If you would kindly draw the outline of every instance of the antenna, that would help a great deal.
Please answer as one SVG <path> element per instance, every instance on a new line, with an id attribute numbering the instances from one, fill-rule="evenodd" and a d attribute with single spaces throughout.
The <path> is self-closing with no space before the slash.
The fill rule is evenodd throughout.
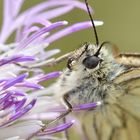
<path id="1" fill-rule="evenodd" d="M 98 50 L 97 51 L 94 55 L 94 56 L 98 56 L 101 49 L 105 44 L 111 44 L 111 43 L 107 41 L 105 42 L 104 42 L 100 45 Z"/>
<path id="2" fill-rule="evenodd" d="M 96 29 L 92 16 L 90 10 L 88 3 L 88 0 L 85 0 L 85 2 L 89 16 L 94 30 L 94 33 L 96 41 L 96 45 L 98 46 L 99 45 L 99 41 Z"/>

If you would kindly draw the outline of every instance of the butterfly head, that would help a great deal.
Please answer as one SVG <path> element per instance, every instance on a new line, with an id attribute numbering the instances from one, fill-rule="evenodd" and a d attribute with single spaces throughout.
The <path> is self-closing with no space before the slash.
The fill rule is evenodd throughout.
<path id="1" fill-rule="evenodd" d="M 96 75 L 99 77 L 104 75 L 106 79 L 106 77 L 110 77 L 111 74 L 113 76 L 116 70 L 116 75 L 118 72 L 118 68 L 122 69 L 123 68 L 119 66 L 121 65 L 116 62 L 112 52 L 112 49 L 110 45 L 106 45 L 109 44 L 106 42 L 104 43 L 98 47 L 95 45 L 90 44 L 86 43 L 80 48 L 74 52 L 72 56 L 68 59 L 67 66 L 70 71 L 79 71 L 79 73 L 83 73 L 83 75 Z"/>

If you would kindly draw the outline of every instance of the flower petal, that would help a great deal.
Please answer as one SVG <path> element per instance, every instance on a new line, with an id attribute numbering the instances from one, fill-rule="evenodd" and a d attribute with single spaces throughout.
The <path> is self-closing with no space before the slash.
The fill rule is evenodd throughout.
<path id="1" fill-rule="evenodd" d="M 31 121 L 26 121 L 15 124 L 8 127 L 7 127 L 0 129 L 0 137 L 2 140 L 12 137 L 20 137 L 20 139 L 27 139 L 31 134 L 36 132 L 37 131 L 41 129 L 43 124 L 42 125 L 41 121 L 37 120 L 29 120 Z"/>
<path id="2" fill-rule="evenodd" d="M 60 31 L 59 31 L 46 39 L 45 42 L 50 43 L 51 43 L 59 39 L 75 32 L 85 29 L 92 27 L 91 21 L 87 21 L 85 22 L 77 23 L 70 26 Z M 95 25 L 99 26 L 103 24 L 103 22 L 99 21 L 95 21 Z"/>
<path id="3" fill-rule="evenodd" d="M 30 103 L 23 108 L 21 109 L 17 112 L 13 114 L 14 115 L 10 117 L 9 120 L 0 125 L 0 127 L 2 127 L 9 124 L 13 122 L 19 118 L 21 117 L 32 109 L 36 102 L 36 99 L 33 99 Z"/>
<path id="4" fill-rule="evenodd" d="M 68 122 L 60 125 L 53 128 L 48 128 L 46 129 L 42 132 L 37 134 L 37 136 L 48 135 L 60 132 L 65 130 L 69 128 L 73 125 L 75 121 L 73 120 L 70 122 Z"/>
<path id="5" fill-rule="evenodd" d="M 32 35 L 27 39 L 23 41 L 20 45 L 18 49 L 21 49 L 22 47 L 22 49 L 26 47 L 32 42 L 39 37 L 47 32 L 48 32 L 59 27 L 66 25 L 68 23 L 65 21 L 62 21 L 54 23 L 47 27 L 45 27 L 41 29 Z"/>
<path id="6" fill-rule="evenodd" d="M 10 80 L 4 84 L 4 85 L 1 90 L 5 90 L 12 86 L 13 86 L 18 83 L 22 82 L 28 75 L 26 72 L 25 74 L 23 74 L 19 76 L 16 76 L 18 77 L 11 79 L 13 80 Z"/>

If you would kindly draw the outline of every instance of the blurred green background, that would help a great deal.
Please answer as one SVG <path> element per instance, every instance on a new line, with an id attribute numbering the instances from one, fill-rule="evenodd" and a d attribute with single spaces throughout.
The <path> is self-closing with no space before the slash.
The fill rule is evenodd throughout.
<path id="1" fill-rule="evenodd" d="M 93 18 L 97 20 L 101 20 L 105 23 L 103 24 L 105 25 L 97 27 L 97 30 L 100 42 L 107 41 L 109 41 L 117 45 L 122 52 L 140 52 L 140 4 L 140 0 L 92 0 L 88 0 L 90 5 L 94 10 Z M 50 45 L 49 49 L 54 48 L 60 48 L 62 51 L 60 55 L 75 49 L 85 42 L 89 42 L 94 43 L 95 41 L 92 28 L 84 30 L 83 30 L 63 38 Z M 69 24 L 73 24 L 77 22 L 80 22 L 89 20 L 89 17 L 87 13 L 79 9 L 76 9 L 71 12 L 65 15 L 51 21 L 65 20 L 69 21 Z M 45 1 L 46 0 L 26 0 L 22 9 L 23 12 L 23 10 L 28 8 L 37 3 Z M 2 0 L 0 0 L 0 9 L 3 9 L 3 4 Z M 2 22 L 2 12 L 0 12 L 0 25 Z M 49 69 L 46 70 L 48 71 L 52 71 L 57 69 L 53 67 Z M 60 69 L 65 66 L 64 65 L 58 68 L 59 69 Z M 83 1 L 84 3 L 84 0 L 80 0 Z"/>
<path id="2" fill-rule="evenodd" d="M 131 1 L 126 0 L 120 1 L 122 0 L 89 0 L 89 3 L 94 10 L 94 16 L 93 14 L 94 19 L 104 21 L 104 25 L 102 26 L 97 27 L 97 30 L 99 37 L 100 42 L 105 41 L 110 41 L 117 45 L 123 53 L 124 52 L 140 52 L 140 17 L 139 19 L 140 11 L 140 1 L 138 0 L 129 0 Z M 92 28 L 82 31 L 80 31 L 57 41 L 55 43 L 51 44 L 51 47 L 58 48 L 62 49 L 62 53 L 68 52 L 69 50 L 73 50 L 79 47 L 81 43 L 88 42 L 94 43 L 95 41 Z M 75 24 L 73 23 L 89 20 L 89 17 L 87 13 L 79 9 L 76 9 L 71 12 L 52 21 L 65 20 L 69 21 L 69 24 Z M 37 3 L 42 2 L 44 1 L 42 0 L 26 0 L 22 9 L 23 10 Z M 0 0 L 0 6 L 1 10 L 3 8 L 2 4 L 2 0 Z M 1 15 L 0 17 L 2 17 L 2 13 L 0 13 Z M 84 0 L 80 0 L 83 1 L 84 3 Z"/>
<path id="3" fill-rule="evenodd" d="M 125 0 L 121 1 L 122 0 L 113 1 L 115 0 L 89 0 L 89 4 L 91 5 L 94 10 L 94 16 L 93 14 L 94 19 L 104 21 L 104 25 L 102 26 L 97 27 L 97 31 L 98 33 L 100 42 L 105 41 L 110 41 L 114 43 L 119 47 L 122 52 L 140 52 L 140 17 L 139 19 L 140 11 L 140 1 L 138 0 L 129 1 Z M 81 44 L 84 42 L 89 42 L 93 43 L 95 42 L 92 28 L 85 30 L 71 35 L 71 36 L 63 38 L 63 40 L 58 41 L 54 44 L 56 45 L 57 43 L 58 47 L 65 49 L 64 50 L 68 49 L 72 50 L 76 48 Z M 76 23 L 74 22 L 89 20 L 88 14 L 78 9 L 77 9 L 68 14 L 65 16 L 58 18 L 61 20 L 66 19 L 64 20 L 68 20 L 70 23 Z"/>
<path id="4" fill-rule="evenodd" d="M 114 43 L 119 47 L 121 51 L 126 52 L 140 52 L 140 17 L 139 19 L 140 11 L 140 1 L 138 0 L 129 1 L 125 0 L 121 1 L 122 0 L 113 1 L 115 0 L 89 0 L 89 4 L 93 7 L 95 13 L 94 14 L 94 19 L 96 19 L 104 21 L 104 25 L 97 28 L 98 33 L 100 42 L 105 41 L 110 41 Z M 65 38 L 65 42 L 64 40 L 62 46 L 69 47 L 74 47 L 74 48 L 81 43 L 88 41 L 95 43 L 92 29 L 89 29 L 85 31 L 81 31 L 69 37 Z M 88 20 L 89 18 L 87 14 L 78 10 L 76 12 L 76 10 L 67 16 L 69 21 L 73 22 L 77 21 L 81 21 Z"/>
<path id="5" fill-rule="evenodd" d="M 118 1 L 112 0 L 89 0 L 89 4 L 91 5 L 94 10 L 94 19 L 100 20 L 104 21 L 104 25 L 99 27 L 97 27 L 97 29 L 99 36 L 100 42 L 105 41 L 110 41 L 114 43 L 123 51 L 135 52 L 139 52 L 140 50 L 140 17 L 139 19 L 140 11 L 140 1 L 138 0 L 129 0 L 131 1 L 126 0 L 120 1 L 122 0 L 116 0 Z M 68 37 L 66 37 L 55 43 L 55 48 L 59 47 L 63 50 L 71 49 L 72 50 L 84 42 L 88 41 L 94 43 L 94 38 L 92 29 L 86 29 L 88 30 L 81 31 L 77 33 L 73 34 Z M 57 20 L 68 20 L 70 24 L 80 21 L 90 20 L 89 19 L 88 14 L 78 9 L 77 9 L 64 16 L 59 17 Z M 26 0 L 24 4 L 24 8 L 22 9 L 25 9 L 36 3 L 44 1 L 42 0 Z M 0 7 L 2 10 L 2 0 L 0 0 Z M 83 1 L 84 3 L 84 0 L 80 0 Z"/>
<path id="6" fill-rule="evenodd" d="M 122 0 L 113 1 L 115 0 L 89 0 L 89 4 L 93 7 L 95 13 L 94 14 L 94 19 L 104 21 L 104 25 L 97 28 L 98 33 L 100 42 L 105 41 L 110 41 L 114 43 L 119 47 L 121 51 L 126 52 L 140 52 L 140 17 L 139 19 L 140 11 L 140 1 L 138 0 L 129 1 L 125 0 L 121 1 Z M 93 30 L 91 29 L 87 29 L 89 30 L 81 31 L 70 36 L 65 38 L 64 41 L 59 41 L 58 44 L 59 46 L 67 48 L 76 48 L 80 44 L 87 41 L 94 43 L 95 41 L 94 42 Z M 82 11 L 79 10 L 75 10 L 69 14 L 64 18 L 67 20 L 73 23 L 78 21 L 82 21 L 87 20 L 89 19 L 88 15 Z M 61 46 L 60 42 L 62 42 Z"/>

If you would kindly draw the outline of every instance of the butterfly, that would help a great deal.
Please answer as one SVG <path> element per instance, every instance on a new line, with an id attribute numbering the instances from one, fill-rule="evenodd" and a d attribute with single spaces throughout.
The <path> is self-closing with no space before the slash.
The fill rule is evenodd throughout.
<path id="1" fill-rule="evenodd" d="M 67 108 L 67 111 L 61 115 L 56 119 L 60 119 L 65 117 L 72 112 L 74 105 L 88 103 L 97 102 L 101 102 L 101 105 L 94 111 L 90 110 L 81 121 L 81 123 L 88 138 L 92 140 L 140 140 L 140 53 L 119 53 L 116 48 L 112 43 L 104 42 L 101 44 L 99 44 L 98 38 L 93 20 L 89 10 L 87 1 L 85 1 L 87 8 L 93 27 L 95 34 L 96 42 L 95 46 L 87 42 L 75 51 L 69 53 L 57 59 L 50 62 L 46 63 L 47 66 L 60 62 L 67 58 L 68 58 L 67 64 L 67 68 L 63 72 L 58 80 L 55 85 L 56 93 L 63 101 Z M 93 115 L 89 115 L 90 119 L 87 117 L 88 113 Z"/>

